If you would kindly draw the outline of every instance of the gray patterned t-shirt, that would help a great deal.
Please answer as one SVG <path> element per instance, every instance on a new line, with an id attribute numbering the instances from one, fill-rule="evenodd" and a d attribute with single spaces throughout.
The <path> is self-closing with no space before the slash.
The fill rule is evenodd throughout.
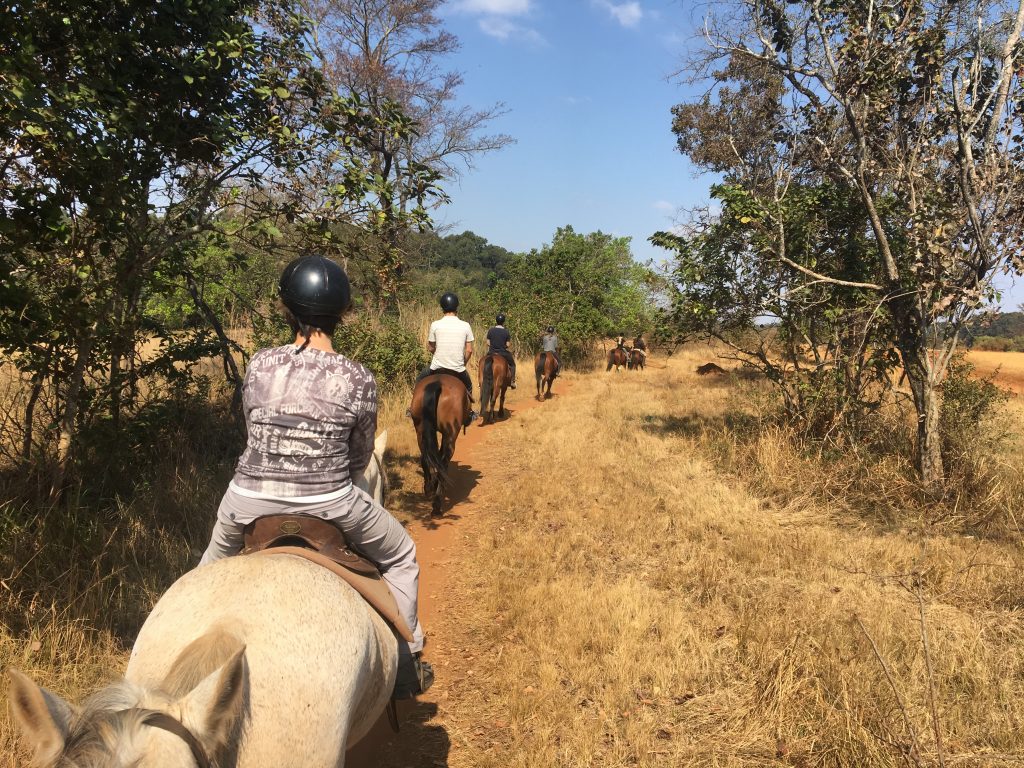
<path id="1" fill-rule="evenodd" d="M 372 454 L 377 417 L 377 393 L 375 379 L 366 368 L 342 355 L 308 348 L 299 353 L 294 345 L 260 350 L 250 360 L 243 384 L 243 405 L 247 426 L 247 446 L 239 460 L 232 483 L 240 489 L 262 495 L 284 498 L 315 496 L 336 491 L 348 485 L 351 477 L 366 468 Z"/>

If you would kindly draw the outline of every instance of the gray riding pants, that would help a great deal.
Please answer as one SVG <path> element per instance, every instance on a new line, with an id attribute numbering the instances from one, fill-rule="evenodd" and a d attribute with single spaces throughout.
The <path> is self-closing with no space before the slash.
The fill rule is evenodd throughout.
<path id="1" fill-rule="evenodd" d="M 200 562 L 200 566 L 239 553 L 243 546 L 243 528 L 258 517 L 277 514 L 302 514 L 329 520 L 341 529 L 352 548 L 376 564 L 394 596 L 400 611 L 413 632 L 414 642 L 408 645 L 399 639 L 400 654 L 423 650 L 424 636 L 417 615 L 419 569 L 415 544 L 403 526 L 361 489 L 355 487 L 343 498 L 325 502 L 299 503 L 280 500 L 256 499 L 240 495 L 229 488 L 222 498 L 209 544 Z"/>

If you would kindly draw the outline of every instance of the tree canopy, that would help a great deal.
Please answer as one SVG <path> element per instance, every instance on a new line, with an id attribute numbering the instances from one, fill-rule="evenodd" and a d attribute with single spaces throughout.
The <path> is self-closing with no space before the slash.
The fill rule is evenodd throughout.
<path id="1" fill-rule="evenodd" d="M 566 360 L 571 363 L 584 361 L 592 355 L 594 343 L 601 338 L 619 333 L 632 334 L 652 326 L 654 313 L 651 298 L 653 275 L 649 268 L 634 261 L 630 251 L 629 238 L 617 238 L 601 232 L 582 234 L 567 226 L 556 231 L 551 243 L 527 253 L 514 255 L 505 265 L 504 273 L 491 292 L 490 301 L 495 310 L 508 312 L 510 331 L 527 350 L 537 351 L 545 327 L 556 326 Z"/>
<path id="2" fill-rule="evenodd" d="M 923 4 L 760 0 L 739 0 L 717 7 L 707 27 L 707 46 L 688 67 L 711 86 L 708 95 L 673 110 L 679 148 L 700 166 L 724 174 L 716 194 L 723 204 L 722 220 L 698 225 L 698 240 L 661 233 L 656 241 L 679 252 L 681 290 L 704 315 L 777 313 L 784 332 L 819 350 L 824 343 L 832 352 L 814 365 L 877 371 L 900 360 L 918 418 L 917 459 L 924 485 L 940 489 L 944 473 L 938 430 L 940 387 L 955 351 L 963 323 L 997 294 L 991 279 L 999 272 L 1021 273 L 1024 226 L 1019 204 L 1022 191 L 1019 59 L 1024 4 L 990 0 Z M 807 334 L 815 323 L 835 329 L 823 334 Z M 843 329 L 862 329 L 851 339 Z"/>

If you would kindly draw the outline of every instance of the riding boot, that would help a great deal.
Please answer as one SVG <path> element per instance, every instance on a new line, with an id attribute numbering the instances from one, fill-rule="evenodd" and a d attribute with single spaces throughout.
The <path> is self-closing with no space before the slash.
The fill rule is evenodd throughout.
<path id="1" fill-rule="evenodd" d="M 420 652 L 407 656 L 400 656 L 392 699 L 400 700 L 408 699 L 426 692 L 432 685 L 434 678 L 434 674 L 432 666 L 428 661 L 422 660 Z"/>

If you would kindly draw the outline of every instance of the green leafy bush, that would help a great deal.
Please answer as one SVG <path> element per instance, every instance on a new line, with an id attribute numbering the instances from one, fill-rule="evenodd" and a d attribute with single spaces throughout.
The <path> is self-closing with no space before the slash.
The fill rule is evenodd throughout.
<path id="1" fill-rule="evenodd" d="M 976 366 L 961 357 L 951 362 L 943 387 L 940 417 L 940 432 L 948 471 L 952 473 L 963 472 L 965 468 L 976 463 L 976 459 L 993 450 L 992 440 L 998 441 L 1002 436 L 984 428 L 986 423 L 1006 400 L 1009 394 L 993 382 L 993 377 L 979 378 L 972 376 Z"/>
<path id="2" fill-rule="evenodd" d="M 335 348 L 346 356 L 363 364 L 372 371 L 382 392 L 390 391 L 410 383 L 425 363 L 423 348 L 415 333 L 402 325 L 399 320 L 392 318 L 374 319 L 367 317 L 361 317 L 354 321 L 341 324 L 336 331 L 334 337 Z"/>

